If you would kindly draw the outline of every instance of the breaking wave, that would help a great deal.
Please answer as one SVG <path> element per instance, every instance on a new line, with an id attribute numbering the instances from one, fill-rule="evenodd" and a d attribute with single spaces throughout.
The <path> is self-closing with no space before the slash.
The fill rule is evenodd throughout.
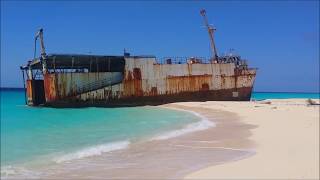
<path id="1" fill-rule="evenodd" d="M 1 166 L 1 177 L 0 179 L 34 179 L 39 177 L 40 173 L 38 173 L 34 171 L 29 170 L 23 167 L 17 166 L 7 165 L 9 166 Z"/>
<path id="2" fill-rule="evenodd" d="M 185 126 L 181 129 L 170 131 L 159 135 L 152 138 L 151 140 L 164 140 L 180 136 L 185 134 L 203 130 L 210 128 L 215 126 L 215 122 L 214 124 L 213 122 L 208 120 L 207 118 L 196 112 L 184 110 L 173 108 L 170 109 L 174 109 L 182 111 L 186 111 L 195 115 L 199 117 L 201 120 L 197 122 L 189 124 Z"/>
<path id="3" fill-rule="evenodd" d="M 77 151 L 76 152 L 67 154 L 53 160 L 57 163 L 59 163 L 74 160 L 89 157 L 101 155 L 103 153 L 119 150 L 124 149 L 128 147 L 130 143 L 129 141 L 118 141 L 120 142 L 116 142 L 99 145 L 87 148 Z"/>

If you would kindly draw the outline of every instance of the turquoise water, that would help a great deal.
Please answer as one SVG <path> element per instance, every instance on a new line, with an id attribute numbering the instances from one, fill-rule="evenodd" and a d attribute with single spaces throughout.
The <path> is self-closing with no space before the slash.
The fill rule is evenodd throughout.
<path id="1" fill-rule="evenodd" d="M 199 122 L 199 117 L 190 113 L 155 107 L 113 108 L 90 108 L 68 109 L 61 109 L 37 107 L 29 107 L 24 104 L 24 91 L 20 90 L 1 90 L 1 166 L 4 166 L 31 161 L 40 160 L 55 160 L 60 161 L 80 158 L 95 155 L 117 149 L 126 148 L 128 144 L 146 140 L 164 133 L 184 128 L 187 124 Z M 253 93 L 252 99 L 260 100 L 264 99 L 303 98 L 319 98 L 319 93 Z M 190 132 L 188 131 L 175 132 L 176 133 Z"/>
<path id="2" fill-rule="evenodd" d="M 24 91 L 10 91 L 6 90 L 1 92 L 1 166 L 9 165 L 50 157 L 60 160 L 67 160 L 79 158 L 97 154 L 111 150 L 125 148 L 128 144 L 146 139 L 161 133 L 183 127 L 187 124 L 198 121 L 198 117 L 190 113 L 163 108 L 149 107 L 121 108 L 90 108 L 68 109 L 42 108 L 30 107 L 24 105 Z"/>
<path id="3" fill-rule="evenodd" d="M 300 93 L 276 92 L 254 92 L 252 95 L 251 99 L 259 100 L 268 99 L 280 99 L 297 98 L 304 98 L 319 99 L 320 95 L 320 93 Z"/>

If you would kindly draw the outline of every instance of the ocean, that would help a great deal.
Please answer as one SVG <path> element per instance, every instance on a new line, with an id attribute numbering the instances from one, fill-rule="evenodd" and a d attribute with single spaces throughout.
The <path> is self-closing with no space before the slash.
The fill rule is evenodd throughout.
<path id="1" fill-rule="evenodd" d="M 286 99 L 295 98 L 293 99 L 300 98 L 304 98 L 319 99 L 320 97 L 320 93 L 310 93 L 292 92 L 253 92 L 252 95 L 251 99 L 254 100 L 274 99 Z"/>
<path id="2" fill-rule="evenodd" d="M 24 104 L 24 92 L 20 90 L 5 90 L 1 92 L 1 166 L 12 166 L 30 161 L 50 161 L 57 162 L 70 160 L 92 156 L 101 154 L 101 153 L 123 148 L 134 142 L 143 141 L 154 136 L 177 129 L 181 129 L 185 125 L 193 122 L 197 122 L 199 118 L 193 114 L 181 111 L 177 111 L 165 108 L 147 107 L 119 108 L 96 108 L 62 109 L 35 107 L 29 107 Z"/>
<path id="3" fill-rule="evenodd" d="M 158 140 L 167 139 L 199 130 L 205 129 L 215 125 L 206 120 L 198 114 L 189 112 L 150 106 L 142 107 L 120 108 L 99 108 L 93 107 L 72 109 L 70 108 L 62 109 L 39 107 L 29 107 L 24 104 L 24 90 L 1 90 L 1 175 L 5 176 L 16 173 L 16 167 L 26 167 L 31 164 L 42 165 L 62 163 L 101 155 L 107 152 L 111 152 L 122 149 L 126 149 L 130 145 L 153 140 Z M 253 93 L 252 99 L 258 100 L 280 98 L 319 98 L 319 94 L 315 93 Z"/>

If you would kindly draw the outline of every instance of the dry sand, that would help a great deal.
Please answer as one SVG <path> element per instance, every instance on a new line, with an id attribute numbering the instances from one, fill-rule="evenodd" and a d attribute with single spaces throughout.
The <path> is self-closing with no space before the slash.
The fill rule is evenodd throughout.
<path id="1" fill-rule="evenodd" d="M 252 125 L 257 127 L 250 130 L 252 134 L 249 139 L 256 143 L 255 149 L 256 154 L 245 159 L 208 167 L 187 175 L 185 178 L 190 179 L 319 179 L 319 105 L 308 106 L 305 99 L 287 99 L 283 100 L 269 100 L 253 102 L 194 102 L 174 103 L 174 105 L 181 105 L 189 107 L 203 107 L 215 110 L 234 112 L 238 115 L 243 123 Z"/>
<path id="2" fill-rule="evenodd" d="M 252 102 L 185 102 L 162 105 L 169 108 L 177 108 L 195 112 L 199 114 L 209 121 L 216 123 L 214 127 L 163 140 L 144 141 L 131 144 L 127 149 L 102 154 L 97 156 L 49 166 L 33 167 L 36 172 L 41 172 L 37 178 L 42 179 L 161 179 L 180 179 L 184 177 L 194 179 L 319 179 L 319 105 L 308 106 L 306 99 L 288 99 L 284 100 L 272 100 Z M 21 177 L 16 179 L 26 179 L 22 173 Z"/>

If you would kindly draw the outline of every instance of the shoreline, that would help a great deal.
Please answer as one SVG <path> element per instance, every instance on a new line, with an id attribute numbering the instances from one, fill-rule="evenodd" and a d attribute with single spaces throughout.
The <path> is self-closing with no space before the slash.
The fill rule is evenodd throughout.
<path id="1" fill-rule="evenodd" d="M 93 179 L 106 177 L 115 179 L 139 179 L 143 178 L 168 179 L 220 179 L 233 178 L 252 179 L 307 178 L 311 179 L 319 177 L 319 161 L 312 160 L 312 158 L 318 159 L 319 145 L 319 137 L 313 139 L 311 135 L 319 135 L 319 121 L 313 121 L 319 117 L 319 106 L 306 106 L 307 99 L 274 99 L 270 100 L 245 102 L 219 101 L 197 102 L 182 102 L 163 105 L 156 107 L 173 109 L 179 111 L 186 111 L 199 117 L 198 123 L 206 119 L 214 124 L 206 128 L 195 126 L 196 130 L 184 132 L 186 128 L 173 130 L 173 137 L 172 130 L 159 136 L 170 135 L 166 138 L 151 139 L 144 142 L 132 143 L 128 148 L 101 154 L 97 156 L 89 157 L 38 169 L 46 173 L 37 178 L 89 178 Z M 296 138 L 301 134 L 307 134 L 300 139 Z M 293 157 L 290 151 L 295 152 Z M 301 163 L 300 165 L 293 162 Z"/>
<path id="2" fill-rule="evenodd" d="M 200 106 L 190 106 L 189 103 L 196 104 L 202 104 L 206 102 L 178 102 L 164 105 L 160 105 L 163 107 L 181 111 L 185 111 L 194 114 L 198 114 L 198 116 L 209 120 L 214 122 L 214 126 L 207 129 L 197 131 L 182 135 L 181 139 L 182 138 L 186 141 L 191 139 L 197 134 L 201 134 L 200 137 L 208 139 L 204 141 L 202 139 L 198 142 L 203 142 L 200 147 L 184 146 L 186 148 L 206 148 L 237 151 L 246 153 L 235 157 L 223 161 L 217 162 L 210 162 L 212 163 L 209 167 L 214 166 L 221 165 L 238 161 L 248 158 L 255 155 L 255 146 L 256 146 L 255 142 L 250 139 L 251 133 L 251 129 L 255 129 L 257 127 L 254 125 L 248 124 L 242 121 L 240 117 L 236 113 L 219 109 L 211 109 L 206 107 Z M 189 170 L 190 172 L 182 176 L 175 176 L 174 178 L 182 179 L 196 172 L 200 171 L 208 167 L 203 167 L 197 170 Z M 207 145 L 212 142 L 214 144 Z M 218 102 L 216 101 L 209 101 L 212 102 Z M 226 102 L 224 101 L 218 101 L 221 102 Z M 233 133 L 228 133 L 230 131 Z"/>
<path id="3" fill-rule="evenodd" d="M 254 154 L 251 147 L 254 146 L 247 138 L 249 135 L 249 129 L 254 127 L 239 122 L 237 116 L 233 113 L 222 111 L 209 111 L 202 107 L 192 109 L 185 107 L 169 104 L 158 107 L 179 108 L 174 110 L 185 111 L 193 114 L 195 113 L 200 115 L 199 120 L 201 123 L 201 115 L 209 120 L 217 123 L 215 127 L 192 132 L 168 138 L 153 140 L 137 143 L 132 143 L 128 148 L 121 150 L 103 154 L 99 156 L 76 160 L 65 164 L 59 164 L 58 170 L 51 175 L 46 176 L 42 178 L 71 178 L 70 174 L 73 174 L 72 178 L 101 178 L 106 177 L 114 179 L 139 179 L 143 178 L 154 179 L 182 179 L 188 174 L 209 166 L 220 164 L 245 158 Z M 91 167 L 81 170 L 74 168 L 83 164 L 94 164 L 95 168 Z M 226 129 L 232 130 L 236 133 L 225 133 Z M 61 171 L 61 169 L 76 169 L 71 171 Z M 125 164 L 132 164 L 132 166 Z"/>
<path id="4" fill-rule="evenodd" d="M 185 176 L 185 179 L 267 179 L 319 179 L 319 115 L 320 105 L 307 105 L 307 99 L 267 99 L 262 101 L 240 102 L 226 102 L 176 103 L 177 104 L 182 104 L 189 107 L 206 107 L 215 110 L 222 110 L 235 113 L 240 117 L 240 121 L 257 127 L 251 130 L 252 135 L 248 138 L 256 143 L 256 154 L 242 160 L 229 162 L 213 166 L 209 166 L 200 170 L 191 173 Z M 319 99 L 312 99 L 315 101 L 319 103 Z"/>
<path id="5" fill-rule="evenodd" d="M 221 164 L 252 156 L 254 152 L 251 151 L 252 142 L 247 139 L 249 131 L 252 127 L 239 122 L 238 117 L 233 113 L 222 111 L 208 111 L 205 107 L 191 108 L 169 104 L 158 108 L 180 108 L 174 110 L 186 111 L 199 117 L 199 121 L 190 124 L 202 122 L 204 117 L 209 121 L 214 121 L 211 123 L 217 123 L 215 127 L 211 126 L 207 128 L 202 129 L 203 127 L 196 125 L 196 131 L 190 131 L 167 138 L 155 140 L 150 139 L 142 142 L 134 143 L 130 143 L 129 147 L 121 150 L 113 151 L 99 155 L 55 164 L 41 167 L 30 167 L 31 173 L 34 170 L 35 177 L 29 178 L 57 178 L 61 179 L 70 178 L 93 178 L 93 179 L 106 177 L 116 179 L 139 179 L 143 178 L 168 179 L 180 179 L 190 173 L 212 165 Z M 226 129 L 235 132 L 233 133 L 226 133 Z M 42 173 L 37 177 L 38 172 Z M 182 129 L 177 129 L 173 131 L 178 131 Z M 184 130 L 188 124 L 183 127 Z"/>

